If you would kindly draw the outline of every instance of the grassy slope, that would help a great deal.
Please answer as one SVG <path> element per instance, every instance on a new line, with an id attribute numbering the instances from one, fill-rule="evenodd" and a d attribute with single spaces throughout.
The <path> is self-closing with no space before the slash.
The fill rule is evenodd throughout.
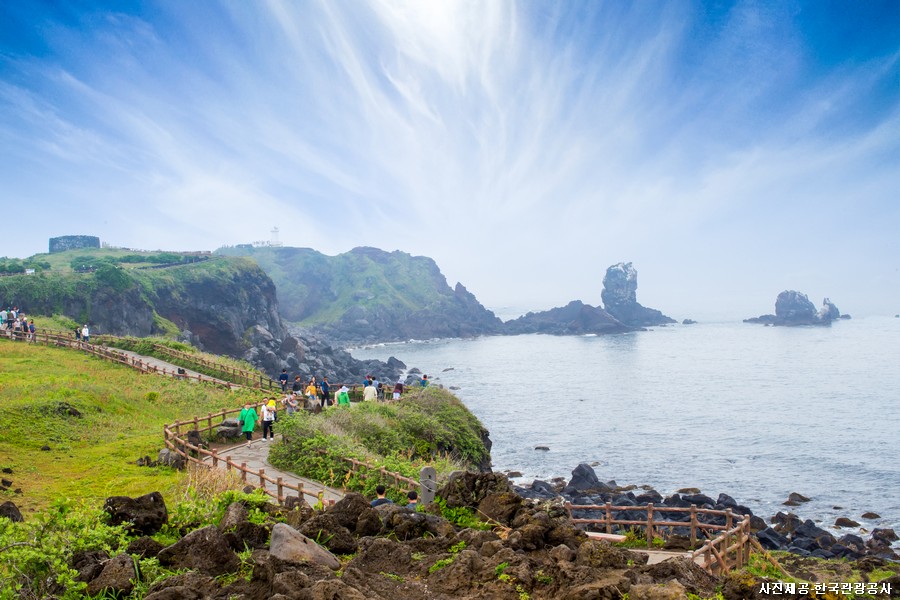
<path id="1" fill-rule="evenodd" d="M 228 256 L 245 256 L 257 262 L 276 284 L 280 305 L 285 318 L 307 326 L 334 322 L 350 309 L 359 306 L 372 309 L 382 306 L 402 307 L 406 311 L 412 311 L 450 301 L 452 292 L 432 261 L 423 257 L 415 257 L 402 252 L 381 253 L 349 252 L 331 257 L 307 248 L 222 248 L 215 253 Z"/>
<path id="2" fill-rule="evenodd" d="M 162 445 L 162 425 L 177 419 L 239 406 L 249 392 L 232 392 L 198 384 L 139 374 L 131 369 L 92 358 L 72 350 L 39 347 L 0 339 L 0 466 L 13 468 L 13 475 L 6 475 L 23 494 L 0 493 L 0 500 L 11 499 L 24 510 L 41 509 L 60 496 L 101 500 L 110 495 L 133 495 L 159 490 L 165 495 L 171 492 L 182 475 L 173 471 L 138 467 L 134 463 L 137 458 L 149 454 L 153 459 Z M 82 413 L 82 418 L 60 416 L 53 411 L 60 402 L 68 403 Z M 39 450 L 45 443 L 52 448 L 49 452 Z"/>

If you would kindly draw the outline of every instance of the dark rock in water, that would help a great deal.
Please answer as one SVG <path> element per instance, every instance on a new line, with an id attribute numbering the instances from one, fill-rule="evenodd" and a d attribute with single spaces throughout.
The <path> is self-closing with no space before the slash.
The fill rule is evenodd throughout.
<path id="1" fill-rule="evenodd" d="M 103 509 L 109 516 L 111 525 L 125 524 L 130 531 L 135 534 L 152 535 L 158 532 L 167 521 L 168 517 L 167 509 L 162 495 L 158 491 L 136 498 L 121 496 L 110 497 L 106 499 Z"/>
<path id="2" fill-rule="evenodd" d="M 682 499 L 688 503 L 697 505 L 699 507 L 712 507 L 716 504 L 710 497 L 703 494 L 697 493 L 699 494 L 682 495 Z"/>
<path id="3" fill-rule="evenodd" d="M 795 492 L 791 492 L 789 496 L 788 500 L 795 502 L 802 503 L 808 502 L 811 500 L 809 498 Z"/>
<path id="4" fill-rule="evenodd" d="M 536 446 L 534 449 L 538 451 L 549 451 L 549 447 L 545 446 Z"/>
<path id="5" fill-rule="evenodd" d="M 0 505 L 0 518 L 6 518 L 13 522 L 22 522 L 23 518 L 17 506 L 12 501 L 8 501 Z"/>
<path id="6" fill-rule="evenodd" d="M 861 518 L 872 520 L 879 519 L 882 517 L 878 514 L 873 512 L 866 512 L 861 515 Z"/>
<path id="7" fill-rule="evenodd" d="M 782 534 L 789 534 L 794 532 L 802 523 L 798 516 L 793 513 L 787 513 L 779 512 L 770 520 L 775 526 L 776 531 Z"/>
<path id="8" fill-rule="evenodd" d="M 520 334 L 537 333 L 556 335 L 573 335 L 623 333 L 632 330 L 601 308 L 592 306 L 576 300 L 571 302 L 565 306 L 539 312 L 530 312 L 523 316 L 504 323 L 504 333 L 516 335 Z"/>
<path id="9" fill-rule="evenodd" d="M 841 317 L 839 309 L 827 298 L 824 299 L 822 308 L 818 311 L 805 294 L 792 290 L 787 290 L 780 293 L 776 300 L 774 315 L 768 314 L 743 320 L 747 323 L 757 323 L 769 325 L 791 326 L 810 325 L 827 325 Z"/>
<path id="10" fill-rule="evenodd" d="M 762 546 L 768 550 L 781 550 L 787 547 L 789 543 L 789 539 L 774 529 L 770 527 L 756 533 L 757 538 Z"/>
<path id="11" fill-rule="evenodd" d="M 507 477 L 512 478 L 519 478 L 524 477 L 522 473 L 518 471 L 507 471 L 506 473 Z"/>
<path id="12" fill-rule="evenodd" d="M 571 494 L 576 492 L 595 491 L 602 491 L 606 492 L 611 491 L 611 488 L 599 480 L 592 467 L 585 463 L 581 463 L 573 470 L 571 479 L 563 490 L 562 494 Z"/>
<path id="13" fill-rule="evenodd" d="M 662 503 L 664 499 L 660 493 L 655 490 L 650 490 L 641 494 L 636 497 L 636 501 L 641 504 L 646 504 L 650 503 L 657 504 Z"/>
<path id="14" fill-rule="evenodd" d="M 677 490 L 676 494 L 697 494 L 701 493 L 701 489 L 694 487 L 685 487 Z"/>
<path id="15" fill-rule="evenodd" d="M 690 325 L 695 324 L 698 322 L 692 319 L 684 319 L 682 322 L 683 325 Z"/>
<path id="16" fill-rule="evenodd" d="M 607 270 L 603 280 L 603 289 L 601 296 L 606 312 L 628 327 L 642 327 L 675 323 L 675 321 L 657 310 L 645 307 L 638 303 L 636 299 L 637 279 L 637 271 L 633 267 L 631 262 L 611 265 Z"/>
<path id="17" fill-rule="evenodd" d="M 845 517 L 841 517 L 835 520 L 834 526 L 839 528 L 848 527 L 859 527 L 860 525 L 859 523 L 851 519 Z"/>
<path id="18" fill-rule="evenodd" d="M 888 543 L 898 541 L 900 541 L 900 537 L 898 535 L 893 529 L 889 528 L 877 528 L 872 531 L 872 538 L 878 540 L 884 541 Z"/>
<path id="19" fill-rule="evenodd" d="M 737 502 L 734 498 L 729 495 L 724 493 L 720 493 L 716 501 L 716 507 L 733 508 L 737 506 Z"/>
<path id="20" fill-rule="evenodd" d="M 813 540 L 818 547 L 825 549 L 829 548 L 837 541 L 831 534 L 817 526 L 813 521 L 808 519 L 795 529 L 792 535 L 792 544 L 799 545 L 802 540 Z M 807 547 L 806 549 L 811 551 L 815 548 Z"/>

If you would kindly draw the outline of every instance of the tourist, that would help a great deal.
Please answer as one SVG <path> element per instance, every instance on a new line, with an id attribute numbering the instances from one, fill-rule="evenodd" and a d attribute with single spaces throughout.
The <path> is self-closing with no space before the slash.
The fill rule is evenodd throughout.
<path id="1" fill-rule="evenodd" d="M 283 369 L 279 377 L 279 381 L 281 386 L 282 392 L 286 392 L 289 378 L 286 369 Z"/>
<path id="2" fill-rule="evenodd" d="M 427 374 L 423 374 L 423 375 L 420 381 L 420 385 L 424 388 L 428 386 L 429 382 Z"/>
<path id="3" fill-rule="evenodd" d="M 407 494 L 408 503 L 407 501 L 406 507 L 416 512 L 418 505 L 418 496 L 416 491 L 409 491 Z"/>
<path id="4" fill-rule="evenodd" d="M 323 376 L 321 385 L 322 397 L 322 401 L 323 407 L 327 407 L 327 406 L 331 400 L 330 389 L 330 385 L 327 376 Z"/>
<path id="5" fill-rule="evenodd" d="M 296 395 L 293 393 L 289 393 L 285 398 L 285 402 L 287 414 L 290 415 L 294 414 L 298 408 L 298 403 Z"/>
<path id="6" fill-rule="evenodd" d="M 262 441 L 274 440 L 274 433 L 273 426 L 277 417 L 275 400 L 266 398 L 262 408 L 262 424 L 263 428 L 262 433 Z"/>
<path id="7" fill-rule="evenodd" d="M 36 329 L 33 318 L 30 322 L 28 329 L 28 340 L 34 342 L 35 340 L 35 333 Z"/>
<path id="8" fill-rule="evenodd" d="M 368 384 L 364 387 L 363 394 L 363 401 L 375 401 L 377 398 L 377 392 L 376 388 L 372 384 L 372 380 L 369 380 Z"/>
<path id="9" fill-rule="evenodd" d="M 385 504 L 393 504 L 392 500 L 385 497 L 386 493 L 386 489 L 384 485 L 379 484 L 376 488 L 376 498 L 370 502 L 371 507 L 376 507 Z"/>
<path id="10" fill-rule="evenodd" d="M 398 380 L 393 389 L 393 400 L 399 400 L 403 391 L 404 383 L 402 378 Z"/>
<path id="11" fill-rule="evenodd" d="M 82 340 L 85 344 L 89 343 L 90 337 L 90 332 L 89 328 L 87 324 L 85 324 L 82 329 L 81 334 Z"/>
<path id="12" fill-rule="evenodd" d="M 378 400 L 383 400 L 383 395 L 381 382 L 375 377 L 373 377 L 371 385 L 375 388 L 376 392 L 376 396 Z"/>
<path id="13" fill-rule="evenodd" d="M 248 400 L 239 414 L 239 421 L 242 427 L 241 431 L 245 435 L 248 445 L 252 440 L 252 436 L 258 416 L 255 409 Z"/>
<path id="14" fill-rule="evenodd" d="M 349 393 L 348 395 L 349 389 L 344 385 L 339 389 L 337 397 L 337 406 L 350 406 Z"/>
<path id="15" fill-rule="evenodd" d="M 76 342 L 80 342 L 81 338 L 81 328 L 80 328 L 76 326 L 75 330 L 74 330 Z"/>
<path id="16" fill-rule="evenodd" d="M 295 395 L 302 395 L 302 384 L 300 375 L 295 375 L 294 381 L 292 385 L 292 390 Z"/>
<path id="17" fill-rule="evenodd" d="M 306 389 L 307 407 L 314 408 L 319 405 L 317 397 L 317 388 L 314 376 L 312 377 Z"/>

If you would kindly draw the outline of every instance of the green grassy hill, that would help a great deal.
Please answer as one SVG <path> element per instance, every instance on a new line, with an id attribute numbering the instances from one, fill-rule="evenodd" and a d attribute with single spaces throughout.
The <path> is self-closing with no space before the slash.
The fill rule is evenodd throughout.
<path id="1" fill-rule="evenodd" d="M 83 249 L 32 257 L 48 267 L 36 273 L 0 277 L 0 302 L 6 306 L 18 306 L 28 315 L 61 315 L 78 323 L 90 323 L 95 332 L 143 337 L 153 335 L 175 337 L 189 330 L 204 347 L 214 352 L 239 357 L 250 348 L 245 332 L 259 325 L 280 340 L 286 336 L 277 307 L 274 284 L 255 262 L 246 259 L 171 252 L 138 253 L 114 249 Z"/>
<path id="2" fill-rule="evenodd" d="M 435 263 L 431 258 L 414 256 L 399 251 L 387 252 L 374 248 L 361 247 L 336 256 L 327 256 L 309 248 L 240 246 L 216 250 L 217 255 L 248 257 L 257 262 L 276 284 L 280 309 L 284 318 L 300 326 L 318 331 L 336 339 L 361 340 L 399 340 L 413 338 L 456 337 L 495 333 L 500 330 L 501 322 L 461 285 L 451 288 Z"/>
<path id="3" fill-rule="evenodd" d="M 10 467 L 14 473 L 2 475 L 13 482 L 11 489 L 0 493 L 0 500 L 13 500 L 27 516 L 27 511 L 45 507 L 61 496 L 101 501 L 110 495 L 137 495 L 159 490 L 167 496 L 183 475 L 173 470 L 138 467 L 134 461 L 148 454 L 153 460 L 163 445 L 162 425 L 176 420 L 240 406 L 246 397 L 257 398 L 261 394 L 249 390 L 234 391 L 156 376 L 142 375 L 132 369 L 93 358 L 74 350 L 42 347 L 0 338 L 0 467 Z M 81 416 L 71 416 L 70 406 Z"/>

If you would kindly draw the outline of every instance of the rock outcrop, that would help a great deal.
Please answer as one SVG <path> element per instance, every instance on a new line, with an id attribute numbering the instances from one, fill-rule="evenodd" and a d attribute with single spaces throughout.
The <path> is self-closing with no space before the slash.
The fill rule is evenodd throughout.
<path id="1" fill-rule="evenodd" d="M 603 280 L 603 289 L 601 296 L 606 312 L 625 325 L 631 327 L 642 327 L 662 325 L 675 323 L 675 320 L 654 309 L 642 306 L 636 299 L 637 281 L 637 272 L 631 262 L 614 264 L 608 268 Z"/>
<path id="2" fill-rule="evenodd" d="M 829 325 L 832 321 L 842 318 L 849 318 L 849 315 L 842 315 L 837 307 L 827 297 L 823 301 L 823 305 L 818 311 L 805 294 L 792 290 L 785 290 L 777 296 L 775 306 L 775 314 L 767 314 L 756 317 L 745 319 L 744 322 L 768 325 L 783 326 Z"/>
<path id="3" fill-rule="evenodd" d="M 632 330 L 601 308 L 588 305 L 576 300 L 563 307 L 554 308 L 547 311 L 537 312 L 530 312 L 523 316 L 504 323 L 504 333 L 512 335 L 535 333 L 558 335 L 574 335 L 620 333 Z"/>

